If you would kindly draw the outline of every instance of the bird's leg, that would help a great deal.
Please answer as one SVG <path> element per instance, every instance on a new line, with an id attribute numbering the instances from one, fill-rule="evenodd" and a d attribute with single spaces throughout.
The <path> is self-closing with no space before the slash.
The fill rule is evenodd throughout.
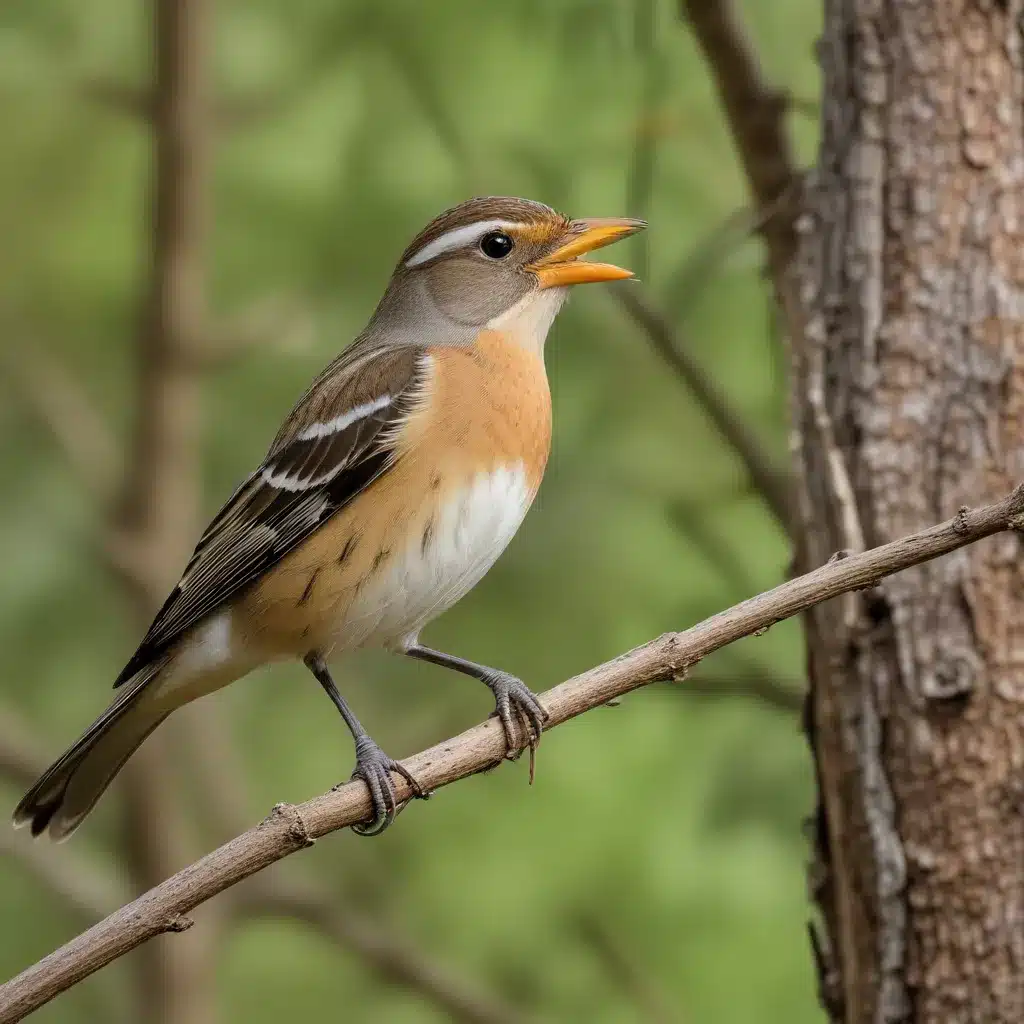
<path id="1" fill-rule="evenodd" d="M 532 756 L 549 715 L 533 692 L 518 678 L 508 673 L 417 644 L 405 648 L 404 653 L 411 657 L 454 670 L 482 681 L 493 692 L 496 702 L 495 713 L 501 722 L 506 738 L 508 756 L 517 758 L 527 744 L 531 751 L 531 779 L 532 775 Z M 520 743 L 520 728 L 524 738 Z"/>
<path id="2" fill-rule="evenodd" d="M 362 778 L 368 786 L 375 816 L 369 824 L 351 826 L 357 834 L 367 836 L 379 835 L 393 822 L 398 810 L 398 806 L 391 771 L 401 775 L 409 784 L 417 798 L 425 795 L 419 784 L 406 768 L 391 758 L 373 741 L 347 704 L 335 685 L 326 662 L 319 654 L 310 654 L 303 661 L 330 697 L 345 721 L 354 739 L 357 764 L 351 778 Z"/>

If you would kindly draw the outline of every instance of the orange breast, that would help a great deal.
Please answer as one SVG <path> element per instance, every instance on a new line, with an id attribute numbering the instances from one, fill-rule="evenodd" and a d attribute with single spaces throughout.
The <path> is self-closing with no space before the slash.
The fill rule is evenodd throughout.
<path id="1" fill-rule="evenodd" d="M 403 437 L 403 450 L 433 452 L 449 469 L 472 474 L 481 469 L 522 462 L 534 493 L 539 487 L 549 455 L 551 438 L 551 411 L 549 387 L 542 356 L 515 343 L 495 330 L 482 331 L 479 341 L 470 348 L 440 348 L 431 353 L 432 374 L 428 390 L 429 400 L 414 414 Z"/>
<path id="2" fill-rule="evenodd" d="M 434 349 L 430 356 L 430 372 L 423 398 L 399 437 L 395 464 L 356 499 L 274 567 L 238 601 L 239 620 L 248 635 L 273 651 L 302 653 L 318 645 L 328 649 L 338 639 L 345 645 L 342 626 L 353 603 L 409 544 L 426 546 L 447 498 L 470 487 L 480 474 L 523 466 L 531 502 L 541 482 L 550 449 L 551 431 L 550 395 L 542 356 L 511 342 L 495 331 L 484 331 L 475 347 Z"/>

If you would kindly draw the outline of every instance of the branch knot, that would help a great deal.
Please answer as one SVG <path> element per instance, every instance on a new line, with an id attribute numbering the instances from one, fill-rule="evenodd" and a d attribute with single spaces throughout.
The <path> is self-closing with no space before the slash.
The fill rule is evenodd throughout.
<path id="1" fill-rule="evenodd" d="M 264 820 L 264 824 L 276 824 L 280 821 L 284 823 L 287 836 L 293 846 L 296 850 L 313 846 L 315 841 L 309 832 L 308 827 L 297 805 L 282 802 L 275 805 L 268 816 Z"/>

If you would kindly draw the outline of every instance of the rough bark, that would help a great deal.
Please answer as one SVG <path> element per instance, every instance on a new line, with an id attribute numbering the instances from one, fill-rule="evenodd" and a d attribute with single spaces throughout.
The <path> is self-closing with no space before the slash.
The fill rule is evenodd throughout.
<path id="1" fill-rule="evenodd" d="M 818 170 L 808 189 L 797 274 L 807 332 L 795 347 L 794 403 L 805 563 L 817 564 L 833 551 L 877 545 L 1004 492 L 1024 468 L 1024 146 L 1020 0 L 828 0 L 820 56 L 824 75 L 823 130 Z M 813 886 L 823 920 L 819 943 L 823 999 L 834 1022 L 1018 1023 L 1024 1019 L 1024 618 L 1021 537 L 1009 533 L 881 582 L 875 589 L 814 608 L 807 617 L 811 696 L 807 721 L 821 792 Z"/>

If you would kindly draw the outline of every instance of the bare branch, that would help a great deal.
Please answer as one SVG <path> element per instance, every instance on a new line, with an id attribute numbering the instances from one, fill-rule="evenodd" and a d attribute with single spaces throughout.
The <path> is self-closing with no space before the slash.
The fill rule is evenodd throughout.
<path id="1" fill-rule="evenodd" d="M 284 917 L 302 921 L 340 946 L 353 951 L 380 977 L 424 996 L 445 1012 L 447 1019 L 468 1024 L 524 1024 L 526 1017 L 468 981 L 457 976 L 402 938 L 390 933 L 379 924 L 352 910 L 332 906 L 323 893 L 288 887 L 268 887 L 243 901 L 241 909 L 250 915 Z"/>
<path id="2" fill-rule="evenodd" d="M 680 8 L 708 62 L 756 205 L 763 210 L 774 206 L 776 212 L 766 219 L 760 229 L 768 247 L 773 280 L 778 283 L 791 262 L 796 248 L 794 218 L 798 176 L 785 123 L 787 96 L 765 80 L 753 48 L 730 0 L 680 0 Z"/>
<path id="3" fill-rule="evenodd" d="M 790 496 L 791 484 L 788 476 L 764 449 L 758 437 L 737 415 L 721 393 L 689 354 L 689 346 L 678 338 L 669 323 L 644 295 L 637 283 L 632 282 L 612 290 L 622 307 L 645 332 L 658 352 L 683 380 L 713 423 L 743 462 L 756 488 L 781 526 L 788 531 L 790 526 Z"/>
<path id="4" fill-rule="evenodd" d="M 551 728 L 654 681 L 683 680 L 688 669 L 712 652 L 841 594 L 870 587 L 884 577 L 1002 531 L 1024 529 L 1024 484 L 1003 500 L 976 510 L 963 508 L 952 520 L 867 551 L 831 560 L 825 565 L 719 613 L 681 633 L 669 633 L 547 691 L 542 697 Z M 192 924 L 185 915 L 219 893 L 331 832 L 366 820 L 373 813 L 366 786 L 357 780 L 298 805 L 281 804 L 262 822 L 171 877 L 0 987 L 0 1024 L 16 1021 L 115 959 L 159 934 L 182 931 Z M 506 750 L 501 725 L 493 718 L 404 761 L 424 790 L 434 790 L 500 764 Z M 405 780 L 395 779 L 398 799 L 409 800 L 413 794 Z"/>

